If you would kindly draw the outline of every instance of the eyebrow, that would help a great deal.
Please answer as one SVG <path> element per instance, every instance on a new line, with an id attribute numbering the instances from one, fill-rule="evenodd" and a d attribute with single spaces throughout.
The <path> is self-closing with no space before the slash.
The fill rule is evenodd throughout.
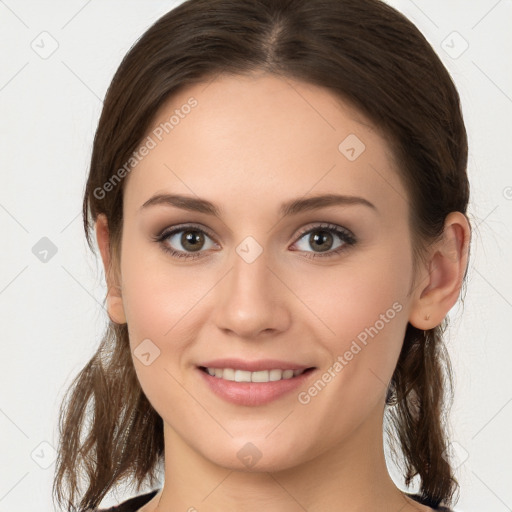
<path id="1" fill-rule="evenodd" d="M 283 217 L 294 215 L 302 212 L 315 210 L 331 206 L 363 205 L 377 211 L 376 206 L 362 197 L 332 194 L 326 194 L 304 198 L 298 198 L 282 203 L 279 209 L 279 214 Z M 212 215 L 220 218 L 222 211 L 213 203 L 207 200 L 191 196 L 187 196 L 175 194 L 157 194 L 150 198 L 141 206 L 139 212 L 151 206 L 162 205 L 173 206 L 182 209 Z"/>

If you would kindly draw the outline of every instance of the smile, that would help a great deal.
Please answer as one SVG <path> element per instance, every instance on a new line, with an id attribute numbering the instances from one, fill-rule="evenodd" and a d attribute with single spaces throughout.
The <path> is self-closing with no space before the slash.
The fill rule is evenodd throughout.
<path id="1" fill-rule="evenodd" d="M 208 389 L 216 396 L 227 402 L 240 406 L 260 406 L 291 395 L 291 392 L 301 387 L 306 387 L 312 375 L 316 374 L 316 367 L 297 369 L 286 369 L 274 368 L 267 370 L 252 371 L 230 368 L 217 368 L 209 366 L 197 366 L 196 370 Z"/>
<path id="2" fill-rule="evenodd" d="M 200 369 L 208 373 L 209 375 L 229 381 L 242 382 L 254 382 L 263 383 L 284 380 L 299 376 L 312 368 L 304 369 L 288 369 L 284 370 L 280 369 L 276 369 L 256 371 L 253 372 L 239 369 L 227 368 L 222 368 L 200 367 Z"/>

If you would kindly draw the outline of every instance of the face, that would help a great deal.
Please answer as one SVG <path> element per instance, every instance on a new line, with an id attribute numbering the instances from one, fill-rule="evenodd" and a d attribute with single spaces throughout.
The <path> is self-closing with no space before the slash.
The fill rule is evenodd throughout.
<path id="1" fill-rule="evenodd" d="M 188 87 L 170 99 L 159 112 L 146 136 L 146 153 L 129 174 L 125 184 L 120 267 L 122 298 L 136 373 L 146 395 L 163 420 L 173 444 L 184 443 L 207 461 L 229 468 L 252 469 L 250 461 L 258 459 L 254 471 L 287 469 L 333 449 L 347 450 L 348 442 L 372 425 L 380 429 L 387 387 L 399 356 L 411 306 L 408 296 L 414 273 L 406 194 L 384 138 L 357 112 L 323 88 L 267 75 L 226 77 Z M 234 358 L 242 361 L 214 363 L 222 368 L 255 369 L 257 373 L 237 372 L 235 378 L 254 382 L 233 382 L 230 371 L 211 376 L 199 368 L 215 359 Z M 217 214 L 168 198 L 164 194 L 211 202 Z M 295 377 L 263 383 L 255 381 L 276 378 L 282 368 L 310 369 Z"/>

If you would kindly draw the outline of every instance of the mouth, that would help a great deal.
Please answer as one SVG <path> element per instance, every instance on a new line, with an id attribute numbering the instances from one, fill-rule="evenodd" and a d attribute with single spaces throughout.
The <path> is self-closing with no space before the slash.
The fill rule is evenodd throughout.
<path id="1" fill-rule="evenodd" d="M 233 360 L 224 360 L 221 366 L 220 361 L 216 365 L 213 361 L 204 366 L 197 366 L 197 372 L 203 382 L 212 393 L 225 401 L 238 406 L 262 406 L 278 399 L 293 399 L 294 395 L 293 391 L 311 385 L 310 381 L 316 373 L 317 367 L 309 367 L 288 363 L 275 364 L 278 361 L 268 361 L 256 363 L 241 362 L 237 360 L 238 364 L 233 364 Z M 244 366 L 252 369 L 243 369 L 239 366 Z"/>
<path id="2" fill-rule="evenodd" d="M 265 383 L 293 379 L 310 372 L 316 368 L 314 367 L 291 369 L 274 368 L 267 370 L 251 371 L 233 368 L 221 368 L 198 366 L 199 369 L 210 376 L 229 381 L 240 383 Z"/>

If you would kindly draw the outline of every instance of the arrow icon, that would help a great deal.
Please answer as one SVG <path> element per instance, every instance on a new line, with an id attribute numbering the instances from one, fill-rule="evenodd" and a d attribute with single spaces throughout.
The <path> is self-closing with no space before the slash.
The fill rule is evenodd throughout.
<path id="1" fill-rule="evenodd" d="M 47 59 L 58 49 L 59 45 L 58 41 L 47 31 L 44 31 L 40 33 L 31 41 L 30 46 L 39 57 L 45 60 Z"/>
<path id="2" fill-rule="evenodd" d="M 242 258 L 247 263 L 251 263 L 257 259 L 261 254 L 263 252 L 263 248 L 261 246 L 252 236 L 248 236 L 237 245 L 236 251 Z"/>
<path id="3" fill-rule="evenodd" d="M 441 43 L 441 47 L 451 58 L 456 59 L 458 58 L 468 49 L 469 45 L 468 41 L 457 31 L 453 31 L 447 35 Z"/>
<path id="4" fill-rule="evenodd" d="M 44 469 L 48 468 L 53 464 L 56 459 L 57 451 L 48 442 L 44 441 L 38 444 L 31 453 L 31 457 L 34 462 L 40 467 Z"/>
<path id="5" fill-rule="evenodd" d="M 143 365 L 148 366 L 154 362 L 160 355 L 160 350 L 156 344 L 149 339 L 145 339 L 134 349 L 134 354 L 137 358 Z"/>
<path id="6" fill-rule="evenodd" d="M 55 255 L 58 250 L 57 246 L 47 237 L 42 237 L 32 248 L 32 252 L 35 257 L 37 257 L 40 262 L 45 263 L 49 262 Z"/>
<path id="7" fill-rule="evenodd" d="M 351 132 L 338 146 L 338 150 L 350 161 L 355 161 L 365 149 L 366 147 L 361 139 Z"/>

